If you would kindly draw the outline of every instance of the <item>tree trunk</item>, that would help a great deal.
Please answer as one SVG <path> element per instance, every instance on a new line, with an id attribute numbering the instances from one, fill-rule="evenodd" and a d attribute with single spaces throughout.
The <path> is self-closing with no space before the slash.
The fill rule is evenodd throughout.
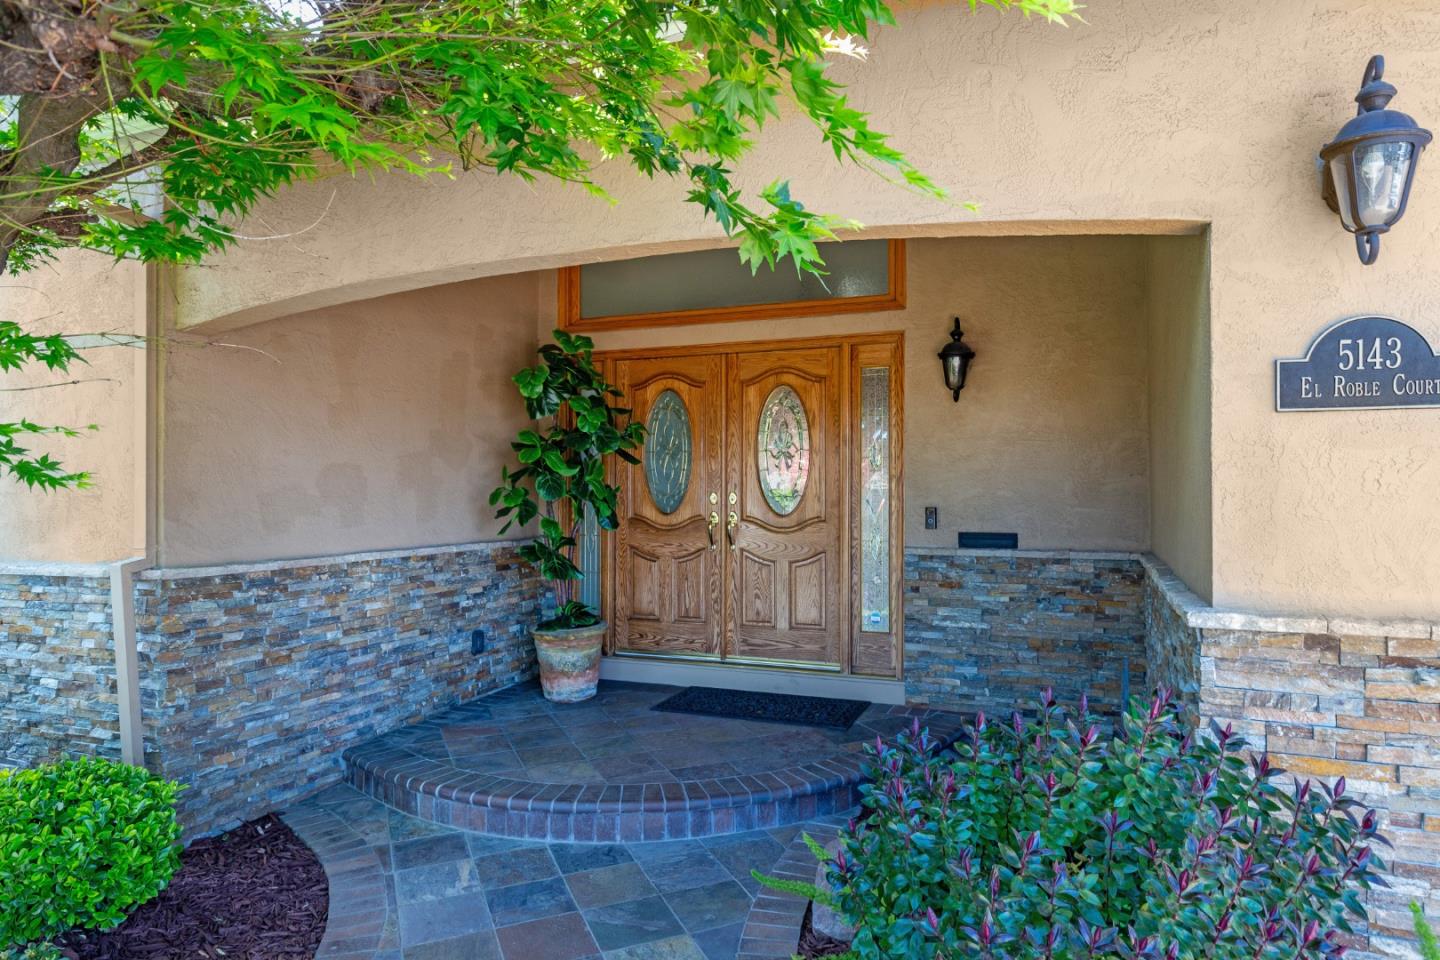
<path id="1" fill-rule="evenodd" d="M 43 217 L 59 190 L 51 175 L 73 173 L 81 158 L 79 135 L 84 123 L 99 113 L 99 105 L 89 97 L 48 98 L 34 93 L 20 96 L 18 107 L 17 149 L 8 159 L 0 201 L 0 268 L 6 262 L 17 241 L 22 238 L 30 225 Z"/>
<path id="2" fill-rule="evenodd" d="M 116 51 L 99 22 L 74 0 L 0 0 L 0 95 L 17 98 L 10 120 L 16 131 L 16 147 L 0 157 L 0 275 L 18 241 L 42 218 L 61 191 L 52 176 L 72 174 L 81 160 L 80 132 L 86 122 L 104 111 L 129 90 L 129 80 L 124 69 L 105 74 L 102 51 Z"/>
<path id="3" fill-rule="evenodd" d="M 5 44 L 0 50 L 0 94 L 15 95 L 32 93 L 56 97 L 82 95 L 93 88 L 99 62 L 99 51 L 116 49 L 96 20 L 86 14 L 80 5 L 66 0 L 0 0 L 0 38 Z"/>

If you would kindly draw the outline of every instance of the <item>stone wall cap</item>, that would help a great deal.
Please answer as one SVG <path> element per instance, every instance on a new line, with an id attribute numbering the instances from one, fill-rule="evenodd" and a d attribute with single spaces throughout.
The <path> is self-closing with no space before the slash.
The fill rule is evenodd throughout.
<path id="1" fill-rule="evenodd" d="M 80 563 L 13 561 L 0 561 L 0 576 L 34 576 L 55 577 L 108 578 L 110 573 L 110 565 L 105 563 Z"/>
<path id="2" fill-rule="evenodd" d="M 1324 634 L 1328 632 L 1328 620 L 1322 617 L 1275 616 L 1217 609 L 1193 611 L 1187 615 L 1187 621 L 1190 626 L 1202 629 L 1208 629 L 1276 633 Z"/>
<path id="3" fill-rule="evenodd" d="M 296 558 L 246 563 L 189 567 L 153 567 L 138 573 L 136 578 L 147 580 L 173 580 L 210 578 L 264 573 L 300 567 L 323 566 L 337 566 L 351 563 L 470 552 L 487 552 L 502 548 L 515 548 L 529 541 L 522 539 L 486 541 L 434 546 L 426 546 L 313 557 Z"/>
<path id="4" fill-rule="evenodd" d="M 1329 633 L 1339 636 L 1374 637 L 1383 637 L 1405 639 L 1430 639 L 1435 636 L 1440 636 L 1440 625 L 1424 621 L 1331 618 L 1329 622 Z"/>
<path id="5" fill-rule="evenodd" d="M 1141 555 L 1140 560 L 1150 578 L 1162 592 L 1170 604 L 1179 612 L 1188 616 L 1211 610 L 1211 606 L 1195 592 L 1159 558 L 1151 553 Z"/>
<path id="6" fill-rule="evenodd" d="M 1270 614 L 1215 608 L 1198 596 L 1159 557 L 1146 553 L 1140 558 L 1151 580 L 1163 594 L 1166 601 L 1183 619 L 1189 628 L 1271 633 L 1305 633 L 1341 636 L 1386 637 L 1410 639 L 1440 639 L 1440 623 L 1411 620 L 1392 620 Z"/>

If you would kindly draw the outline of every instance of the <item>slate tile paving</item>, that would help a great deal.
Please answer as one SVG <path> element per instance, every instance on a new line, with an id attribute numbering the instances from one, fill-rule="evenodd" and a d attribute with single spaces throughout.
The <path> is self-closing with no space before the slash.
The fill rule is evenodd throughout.
<path id="1" fill-rule="evenodd" d="M 489 891 L 486 898 L 490 913 L 498 927 L 544 917 L 575 912 L 577 908 L 563 879 L 557 876 L 549 879 L 496 888 Z"/>
<path id="2" fill-rule="evenodd" d="M 474 833 L 465 834 L 470 855 L 477 859 L 495 854 L 518 849 L 533 849 L 539 845 L 507 837 L 495 837 Z"/>
<path id="3" fill-rule="evenodd" d="M 397 871 L 394 879 L 398 903 L 403 904 L 442 899 L 461 894 L 482 891 L 481 879 L 474 861 L 467 859 L 430 864 Z"/>
<path id="4" fill-rule="evenodd" d="M 760 884 L 752 876 L 750 871 L 753 864 L 763 862 L 775 862 L 784 852 L 790 841 L 794 839 L 786 828 L 775 828 L 774 833 L 784 834 L 784 841 L 769 833 L 763 831 L 737 835 L 707 838 L 704 842 L 711 855 L 728 870 L 733 878 L 752 896 L 760 889 Z"/>
<path id="5" fill-rule="evenodd" d="M 394 869 L 399 870 L 435 863 L 457 860 L 468 856 L 468 847 L 464 838 L 456 833 L 443 833 L 402 842 L 393 846 L 392 853 Z"/>
<path id="6" fill-rule="evenodd" d="M 658 892 L 637 863 L 632 862 L 568 875 L 566 881 L 577 904 L 583 909 L 605 906 L 616 902 L 643 898 Z"/>
<path id="7" fill-rule="evenodd" d="M 551 855 L 542 845 L 511 850 L 478 857 L 473 862 L 482 884 L 491 889 L 495 889 L 557 877 L 560 873 Z"/>
<path id="8" fill-rule="evenodd" d="M 692 934 L 691 938 L 707 960 L 731 960 L 737 955 L 745 924 L 740 922 Z"/>
<path id="9" fill-rule="evenodd" d="M 479 891 L 413 902 L 400 902 L 398 910 L 401 944 L 417 945 L 451 938 L 488 928 L 493 924 L 485 896 Z"/>
<path id="10" fill-rule="evenodd" d="M 612 950 L 675 937 L 684 933 L 684 928 L 663 896 L 656 895 L 647 898 L 623 901 L 585 911 L 583 916 L 596 942 L 602 950 Z"/>
<path id="11" fill-rule="evenodd" d="M 695 845 L 673 855 L 640 860 L 642 868 L 655 886 L 663 893 L 674 893 L 719 882 L 730 878 L 730 872 L 700 844 L 686 841 Z"/>
<path id="12" fill-rule="evenodd" d="M 677 937 L 672 939 L 641 944 L 620 950 L 607 952 L 605 956 L 606 960 L 706 960 L 692 940 L 684 937 Z"/>
<path id="13" fill-rule="evenodd" d="M 504 960 L 495 931 L 482 931 L 414 947 L 396 954 L 394 960 Z"/>
<path id="14" fill-rule="evenodd" d="M 562 874 L 571 874 L 634 862 L 634 857 L 625 846 L 614 844 L 551 844 L 549 850 Z"/>
<path id="15" fill-rule="evenodd" d="M 741 923 L 747 918 L 751 907 L 751 897 L 748 891 L 735 880 L 726 880 L 714 884 L 683 890 L 668 897 L 667 901 L 687 931 L 706 931 L 717 927 Z"/>
<path id="16" fill-rule="evenodd" d="M 583 705 L 549 705 L 533 685 L 514 686 L 346 752 L 353 785 L 330 788 L 284 812 L 288 824 L 319 853 L 330 881 L 331 918 L 319 960 L 790 960 L 808 901 L 762 887 L 751 871 L 812 882 L 816 865 L 800 834 L 826 842 L 850 814 L 861 772 L 860 744 L 910 725 L 917 711 L 873 706 L 849 732 L 652 712 L 650 707 L 674 688 L 603 683 L 600 696 Z M 954 715 L 919 711 L 922 722 L 946 739 L 960 728 Z"/>
<path id="17" fill-rule="evenodd" d="M 503 957 L 507 960 L 581 960 L 599 955 L 599 949 L 580 915 L 576 912 L 553 917 L 515 924 L 499 929 L 498 936 Z"/>
<path id="18" fill-rule="evenodd" d="M 791 957 L 805 905 L 802 899 L 761 889 L 749 876 L 750 869 L 790 876 L 813 875 L 813 860 L 798 839 L 802 830 L 822 839 L 832 835 L 843 817 L 704 839 L 614 844 L 541 843 L 450 829 L 397 813 L 348 786 L 330 789 L 282 813 L 288 823 L 318 852 L 330 878 L 332 913 L 317 960 L 780 960 Z"/>

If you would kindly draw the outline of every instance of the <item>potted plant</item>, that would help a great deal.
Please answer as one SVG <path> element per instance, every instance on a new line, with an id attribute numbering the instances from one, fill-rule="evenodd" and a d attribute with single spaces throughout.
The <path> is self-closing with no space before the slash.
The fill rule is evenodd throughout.
<path id="1" fill-rule="evenodd" d="M 554 702 L 579 702 L 595 695 L 605 622 L 577 596 L 583 575 L 576 562 L 577 534 L 588 507 L 601 530 L 615 530 L 618 488 L 605 480 L 605 457 L 615 455 L 630 463 L 640 462 L 635 454 L 644 439 L 644 426 L 630 420 L 630 410 L 611 403 L 622 393 L 607 383 L 592 361 L 593 341 L 556 330 L 553 342 L 539 348 L 540 365 L 519 371 L 513 378 L 537 427 L 520 431 L 512 445 L 520 465 L 517 470 L 502 466 L 502 484 L 491 493 L 490 503 L 506 521 L 501 532 L 539 520 L 537 536 L 518 551 L 552 585 L 555 613 L 532 629 L 545 697 Z"/>

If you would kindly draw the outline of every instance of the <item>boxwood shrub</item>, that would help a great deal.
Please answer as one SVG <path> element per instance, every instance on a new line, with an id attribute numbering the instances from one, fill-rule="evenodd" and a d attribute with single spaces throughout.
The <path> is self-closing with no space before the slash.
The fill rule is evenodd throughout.
<path id="1" fill-rule="evenodd" d="M 59 947 L 47 942 L 42 942 L 24 946 L 18 946 L 7 948 L 0 948 L 0 960 L 70 960 L 71 955 L 66 953 Z"/>
<path id="2" fill-rule="evenodd" d="M 813 892 L 858 927 L 851 952 L 862 960 L 952 958 L 983 960 L 1202 960 L 1332 960 L 1342 953 L 1351 918 L 1364 917 L 1358 891 L 1383 882 L 1375 813 L 1348 795 L 1343 778 L 1331 786 L 1290 779 L 1264 755 L 1249 755 L 1232 729 L 1212 726 L 1208 736 L 1192 732 L 1167 691 L 1133 707 L 1107 735 L 1084 705 L 1070 718 L 1046 690 L 1031 717 L 991 723 L 982 715 L 952 751 L 942 751 L 918 725 L 892 743 L 872 744 L 873 781 L 863 788 L 863 813 L 844 830 L 834 857 L 812 846 L 825 862 L 830 889 Z"/>
<path id="3" fill-rule="evenodd" d="M 136 767 L 87 757 L 15 771 L 0 771 L 0 948 L 48 940 L 72 928 L 107 929 L 120 923 L 132 909 L 154 897 L 169 881 L 178 866 L 180 829 L 174 812 L 178 787 Z"/>

